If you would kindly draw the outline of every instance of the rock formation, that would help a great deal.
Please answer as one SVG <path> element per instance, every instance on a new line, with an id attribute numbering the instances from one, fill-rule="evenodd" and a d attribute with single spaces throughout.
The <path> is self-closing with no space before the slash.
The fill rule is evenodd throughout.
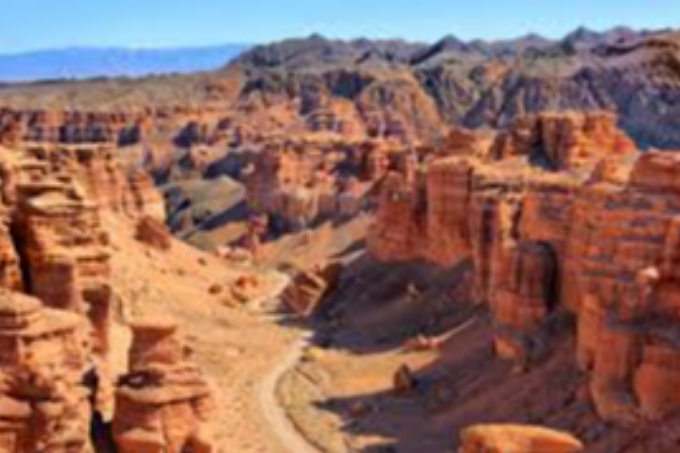
<path id="1" fill-rule="evenodd" d="M 317 310 L 324 297 L 332 290 L 340 275 L 342 267 L 339 263 L 332 263 L 325 266 L 320 265 L 311 270 L 304 270 L 299 272 L 291 281 L 282 294 L 281 298 L 285 305 L 292 311 L 301 316 L 310 316 Z"/>
<path id="2" fill-rule="evenodd" d="M 591 112 L 579 115 L 569 115 L 548 113 L 520 118 L 508 132 L 500 134 L 491 151 L 494 158 L 501 160 L 516 156 L 526 156 L 536 164 L 555 170 L 566 170 L 578 167 L 599 157 L 623 155 L 635 151 L 635 145 L 631 139 L 617 128 L 614 115 L 600 112 Z"/>
<path id="3" fill-rule="evenodd" d="M 322 220 L 352 218 L 365 208 L 367 193 L 384 173 L 383 165 L 390 165 L 388 153 L 383 147 L 380 152 L 377 144 L 303 141 L 298 142 L 270 143 L 256 156 L 246 177 L 247 201 L 251 212 L 272 216 L 271 226 L 283 231 L 298 231 Z M 373 160 L 379 151 L 386 162 L 378 164 Z"/>
<path id="4" fill-rule="evenodd" d="M 62 453 L 93 453 L 89 435 L 91 411 L 89 401 L 90 393 L 83 383 L 91 365 L 89 358 L 89 346 L 84 319 L 76 314 L 60 310 L 45 308 L 36 298 L 4 290 L 0 290 L 0 395 L 0 450 L 10 453 L 47 452 Z"/>
<path id="5" fill-rule="evenodd" d="M 163 200 L 146 170 L 159 182 L 228 175 L 244 182 L 250 218 L 244 242 L 247 257 L 259 262 L 262 241 L 279 233 L 304 229 L 326 220 L 341 221 L 378 207 L 368 242 L 372 254 L 381 261 L 423 260 L 445 266 L 469 263 L 473 269 L 473 300 L 489 308 L 495 354 L 529 368 L 551 350 L 549 330 L 557 324 L 573 331 L 576 364 L 585 378 L 583 395 L 604 420 L 629 423 L 665 419 L 680 410 L 679 285 L 680 207 L 679 160 L 675 154 L 652 150 L 639 156 L 637 146 L 680 144 L 678 58 L 680 47 L 677 33 L 638 33 L 622 36 L 570 36 L 559 42 L 463 43 L 451 38 L 429 46 L 365 41 L 339 42 L 317 37 L 256 48 L 223 71 L 186 78 L 167 77 L 154 83 L 131 81 L 99 91 L 107 82 L 38 84 L 34 87 L 2 87 L 0 102 L 0 288 L 35 295 L 45 306 L 3 291 L 0 300 L 0 326 L 0 339 L 9 345 L 2 351 L 28 350 L 27 359 L 5 356 L 0 383 L 1 442 L 15 452 L 88 451 L 85 425 L 93 408 L 108 422 L 112 414 L 112 377 L 107 372 L 112 347 L 110 329 L 117 294 L 110 281 L 110 244 L 102 219 L 117 214 L 135 220 L 137 238 L 163 251 L 169 247 Z M 214 450 L 209 420 L 212 403 L 207 385 L 183 353 L 171 325 L 137 325 L 131 372 L 120 382 L 115 432 L 122 452 Z M 297 273 L 283 295 L 284 302 L 300 315 L 311 315 L 335 282 L 324 268 Z M 502 427 L 501 441 L 528 452 L 535 430 Z M 496 427 L 471 431 L 469 451 L 497 448 Z M 72 105 L 72 109 L 43 109 L 32 90 L 48 94 L 50 105 Z M 247 295 L 258 283 L 240 278 L 234 294 Z M 462 130 L 459 126 L 500 129 L 498 134 Z M 430 349 L 439 345 L 425 336 L 414 346 Z M 86 391 L 82 384 L 85 375 L 96 382 Z M 208 291 L 217 294 L 223 287 L 213 282 Z"/>
<path id="6" fill-rule="evenodd" d="M 132 325 L 134 337 L 130 357 L 130 373 L 122 378 L 116 393 L 116 412 L 113 425 L 115 439 L 121 453 L 182 453 L 188 451 L 199 453 L 211 453 L 216 451 L 214 433 L 212 429 L 215 405 L 210 389 L 199 370 L 188 359 L 186 348 L 179 339 L 176 325 L 160 322 L 141 322 Z"/>
<path id="7" fill-rule="evenodd" d="M 142 112 L 65 111 L 47 110 L 16 110 L 4 107 L 0 112 L 0 123 L 6 131 L 13 131 L 20 141 L 27 142 L 74 144 L 108 143 L 113 144 L 134 144 L 142 138 L 148 113 Z"/>
<path id="8" fill-rule="evenodd" d="M 159 136 L 170 146 L 176 145 L 186 149 L 220 143 L 242 146 L 272 135 L 304 133 L 339 137 L 393 139 L 403 143 L 430 142 L 446 135 L 449 126 L 503 128 L 524 115 L 556 110 L 588 111 L 606 108 L 617 112 L 628 132 L 642 143 L 665 147 L 679 144 L 676 98 L 679 85 L 676 64 L 679 47 L 677 33 L 667 30 L 619 33 L 616 29 L 610 33 L 574 33 L 561 40 L 521 39 L 488 43 L 444 39 L 431 45 L 361 40 L 342 42 L 317 36 L 256 47 L 232 63 L 227 70 L 204 74 L 110 84 L 106 80 L 77 85 L 67 82 L 29 87 L 8 87 L 0 94 L 0 134 L 9 140 L 18 136 L 27 141 L 69 144 L 84 143 L 116 143 L 122 146 L 157 143 Z M 70 107 L 45 109 L 44 105 Z M 641 93 L 633 99 L 628 93 Z"/>
<path id="9" fill-rule="evenodd" d="M 152 217 L 144 216 L 137 221 L 136 230 L 136 238 L 140 241 L 160 250 L 169 250 L 172 245 L 172 237 L 165 224 Z"/>
<path id="10" fill-rule="evenodd" d="M 146 215 L 165 222 L 165 213 L 164 200 L 155 187 L 149 175 L 138 169 L 126 169 L 115 155 L 119 151 L 113 145 L 91 144 L 55 145 L 50 144 L 32 145 L 28 147 L 29 154 L 48 165 L 48 172 L 59 173 L 75 177 L 87 193 L 100 208 L 131 216 Z"/>
<path id="11" fill-rule="evenodd" d="M 134 204 L 124 200 L 134 200 L 132 185 L 128 185 L 111 149 L 82 144 L 75 147 L 18 144 L 16 148 L 2 148 L 0 159 L 0 184 L 2 191 L 0 241 L 0 286 L 6 291 L 23 291 L 36 297 L 50 309 L 39 310 L 40 302 L 29 303 L 20 296 L 8 297 L 20 307 L 26 306 L 25 321 L 23 312 L 6 315 L 20 324 L 11 328 L 20 330 L 37 320 L 36 343 L 45 343 L 44 350 L 54 350 L 55 360 L 73 361 L 78 370 L 64 378 L 54 375 L 54 384 L 38 383 L 40 389 L 27 391 L 34 392 L 32 397 L 46 400 L 47 419 L 35 423 L 49 423 L 48 427 L 33 427 L 29 429 L 54 431 L 64 424 L 68 425 L 67 438 L 55 442 L 55 446 L 14 450 L 18 453 L 38 451 L 89 451 L 83 442 L 89 443 L 88 426 L 95 410 L 103 421 L 110 421 L 113 409 L 113 359 L 121 345 L 113 344 L 111 334 L 116 297 L 111 285 L 109 237 L 102 222 L 102 211 L 132 218 L 142 215 L 147 208 L 158 216 L 157 208 L 144 203 Z M 80 364 L 67 354 L 77 354 L 70 339 L 67 353 L 61 353 L 62 344 L 75 335 L 62 319 L 78 320 L 78 341 L 84 343 Z M 144 195 L 145 200 L 161 200 L 155 189 L 147 186 L 147 190 L 154 195 Z M 77 428 L 59 420 L 62 415 L 79 424 Z M 73 395 L 63 395 L 66 383 L 74 388 Z M 53 331 L 49 320 L 42 318 L 56 318 L 58 327 Z M 41 439 L 48 434 L 31 433 L 30 439 Z M 82 388 L 87 373 L 88 391 Z M 34 334 L 32 330 L 25 334 L 30 339 Z"/>
<path id="12" fill-rule="evenodd" d="M 523 334 L 534 330 L 544 321 L 557 300 L 556 288 L 557 280 L 557 264 L 554 250 L 549 245 L 535 242 L 522 242 L 503 252 L 498 267 L 503 270 L 496 283 L 496 292 L 491 300 L 491 307 L 497 327 L 496 350 L 500 357 L 512 358 L 529 348 Z"/>
<path id="13" fill-rule="evenodd" d="M 109 349 L 108 326 L 110 320 L 113 294 L 109 284 L 109 260 L 108 237 L 101 225 L 97 205 L 91 201 L 76 180 L 68 176 L 51 172 L 46 162 L 38 160 L 23 160 L 14 168 L 19 177 L 15 187 L 17 200 L 13 216 L 13 229 L 21 246 L 20 255 L 26 270 L 24 274 L 28 290 L 52 307 L 69 310 L 88 315 L 95 330 L 95 347 L 104 357 Z"/>
<path id="14" fill-rule="evenodd" d="M 680 160 L 675 153 L 652 151 L 636 156 L 629 140 L 617 130 L 610 115 L 593 113 L 538 116 L 520 120 L 515 127 L 499 135 L 484 158 L 476 151 L 465 156 L 444 150 L 425 167 L 423 176 L 408 184 L 404 173 L 391 173 L 384 183 L 376 219 L 369 238 L 369 248 L 381 260 L 423 259 L 448 266 L 470 259 L 474 266 L 476 301 L 488 304 L 493 319 L 497 354 L 526 364 L 538 352 L 545 353 L 547 339 L 541 332 L 547 322 L 557 316 L 576 316 L 577 364 L 588 374 L 590 395 L 602 418 L 630 422 L 641 417 L 659 419 L 680 408 L 673 390 L 678 384 L 677 358 L 680 351 L 672 339 L 678 327 L 676 254 L 679 234 L 677 215 L 680 191 L 675 180 L 680 168 Z"/>

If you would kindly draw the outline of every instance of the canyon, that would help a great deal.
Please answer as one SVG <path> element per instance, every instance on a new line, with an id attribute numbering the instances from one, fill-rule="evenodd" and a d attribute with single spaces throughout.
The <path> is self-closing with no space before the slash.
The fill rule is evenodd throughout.
<path id="1" fill-rule="evenodd" d="M 0 350 L 0 451 L 15 453 L 419 452 L 624 453 L 680 451 L 680 346 L 678 342 L 680 272 L 680 163 L 677 115 L 680 45 L 673 31 L 635 32 L 619 29 L 603 34 L 574 33 L 558 41 L 531 39 L 493 43 L 465 42 L 449 37 L 431 46 L 392 41 L 332 41 L 319 36 L 256 47 L 219 71 L 190 75 L 0 86 Z"/>

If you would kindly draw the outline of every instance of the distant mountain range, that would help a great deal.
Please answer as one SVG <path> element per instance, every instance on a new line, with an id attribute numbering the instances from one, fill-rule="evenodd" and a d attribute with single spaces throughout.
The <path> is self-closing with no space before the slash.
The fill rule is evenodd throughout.
<path id="1" fill-rule="evenodd" d="M 434 43 L 411 42 L 400 40 L 378 40 L 358 39 L 349 41 L 329 39 L 317 34 L 304 38 L 292 39 L 256 46 L 241 55 L 230 64 L 260 69 L 283 68 L 290 70 L 305 70 L 331 66 L 361 66 L 381 64 L 408 66 L 421 69 L 453 62 L 476 62 L 513 59 L 520 56 L 528 58 L 562 58 L 572 55 L 582 56 L 603 47 L 631 45 L 651 37 L 666 34 L 672 30 L 636 30 L 626 27 L 617 27 L 600 32 L 581 27 L 559 39 L 550 39 L 537 34 L 530 34 L 513 39 L 492 41 L 478 39 L 467 41 L 450 34 Z"/>
<path id="2" fill-rule="evenodd" d="M 451 126 L 499 129 L 528 114 L 550 111 L 606 110 L 617 113 L 620 125 L 643 147 L 680 148 L 680 30 L 637 30 L 619 27 L 603 31 L 580 28 L 557 40 L 533 34 L 502 41 L 464 40 L 449 35 L 433 43 L 417 43 L 398 40 L 336 40 L 317 35 L 256 46 L 235 56 L 220 55 L 208 65 L 217 69 L 198 74 L 60 83 L 0 84 L 0 106 L 18 109 L 125 110 L 148 106 L 208 106 L 230 112 L 229 121 L 248 131 L 334 131 L 340 127 L 368 135 L 396 137 L 411 141 L 431 142 L 442 138 Z M 183 58 L 171 57 L 172 67 L 146 67 L 145 72 L 195 71 L 199 53 L 188 52 L 188 65 L 179 65 Z M 115 71 L 100 64 L 98 74 L 133 73 L 130 69 Z M 0 79 L 5 75 L 0 57 Z"/>
<path id="3" fill-rule="evenodd" d="M 503 41 L 465 40 L 449 35 L 432 44 L 411 43 L 395 40 L 334 40 L 318 35 L 257 46 L 232 61 L 227 67 L 230 71 L 241 70 L 248 76 L 241 92 L 240 105 L 279 104 L 287 98 L 293 107 L 299 105 L 299 116 L 316 127 L 316 118 L 341 117 L 346 108 L 338 106 L 336 113 L 332 109 L 334 102 L 344 105 L 349 101 L 354 104 L 357 116 L 380 133 L 431 139 L 440 135 L 447 125 L 460 125 L 470 128 L 504 128 L 523 115 L 547 111 L 609 110 L 618 114 L 620 125 L 633 136 L 641 147 L 675 148 L 680 146 L 680 30 L 635 30 L 624 26 L 602 31 L 579 28 L 560 39 L 550 39 L 534 34 Z"/>
<path id="4" fill-rule="evenodd" d="M 62 49 L 33 51 L 24 53 L 0 55 L 0 81 L 9 82 L 64 79 L 81 79 L 99 77 L 109 77 L 126 76 L 135 77 L 155 74 L 184 73 L 212 70 L 222 66 L 251 47 L 245 44 L 227 44 L 218 46 L 183 48 L 157 49 L 101 48 L 78 47 Z"/>

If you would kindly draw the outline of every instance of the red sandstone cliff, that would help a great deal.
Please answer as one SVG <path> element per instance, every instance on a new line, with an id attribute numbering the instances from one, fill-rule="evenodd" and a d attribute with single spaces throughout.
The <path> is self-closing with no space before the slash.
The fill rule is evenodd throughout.
<path id="1" fill-rule="evenodd" d="M 369 193 L 382 179 L 390 167 L 396 165 L 392 156 L 393 151 L 388 143 L 375 141 L 361 142 L 326 140 L 293 140 L 281 142 L 276 141 L 267 144 L 254 158 L 245 175 L 246 199 L 251 212 L 269 215 L 273 220 L 273 226 L 285 230 L 300 230 L 323 220 L 352 218 L 366 208 L 370 202 Z"/>
<path id="2" fill-rule="evenodd" d="M 678 154 L 655 151 L 637 155 L 629 139 L 616 129 L 611 115 L 595 114 L 541 115 L 519 120 L 513 128 L 499 135 L 484 157 L 476 153 L 444 157 L 420 165 L 420 176 L 415 179 L 404 173 L 391 173 L 385 184 L 368 246 L 379 260 L 421 259 L 449 266 L 470 259 L 474 267 L 476 301 L 487 304 L 493 317 L 496 354 L 518 361 L 527 367 L 548 339 L 540 334 L 547 320 L 568 312 L 576 317 L 576 352 L 577 364 L 589 377 L 589 395 L 602 418 L 623 422 L 663 418 L 680 408 L 674 390 L 680 381 L 677 365 L 680 350 L 672 339 L 678 327 L 676 254 L 679 232 L 677 216 L 680 192 L 674 178 L 680 170 Z"/>
<path id="3" fill-rule="evenodd" d="M 89 427 L 95 411 L 105 423 L 113 418 L 116 361 L 124 345 L 113 341 L 114 317 L 118 302 L 111 274 L 111 243 L 101 216 L 115 216 L 125 221 L 157 224 L 165 219 L 162 199 L 147 177 L 125 172 L 110 147 L 99 145 L 18 145 L 14 148 L 0 147 L 1 218 L 0 245 L 2 264 L 0 272 L 0 338 L 3 343 L 2 385 L 0 385 L 2 450 L 14 453 L 55 452 L 92 453 Z"/>

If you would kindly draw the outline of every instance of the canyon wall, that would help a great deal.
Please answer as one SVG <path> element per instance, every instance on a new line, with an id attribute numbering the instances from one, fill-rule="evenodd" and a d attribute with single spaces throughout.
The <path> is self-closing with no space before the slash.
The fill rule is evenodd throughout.
<path id="1" fill-rule="evenodd" d="M 125 172 L 109 145 L 95 144 L 64 145 L 53 144 L 0 146 L 0 261 L 0 340 L 2 344 L 0 383 L 0 450 L 14 453 L 52 452 L 57 453 L 92 453 L 90 426 L 94 417 L 106 423 L 114 420 L 114 412 L 126 414 L 116 403 L 122 390 L 117 384 L 118 358 L 125 353 L 125 344 L 114 340 L 113 331 L 119 300 L 112 283 L 111 266 L 112 248 L 103 216 L 113 216 L 131 223 L 162 225 L 165 217 L 162 199 L 147 177 Z M 184 362 L 172 363 L 168 366 L 188 369 L 167 374 L 180 381 L 197 371 Z M 173 398 L 184 393 L 170 386 L 165 392 Z M 180 424 L 196 425 L 181 414 L 175 414 Z M 209 393 L 201 389 L 201 397 L 209 398 Z M 209 440 L 201 444 L 209 448 Z"/>
<path id="2" fill-rule="evenodd" d="M 302 230 L 322 220 L 345 220 L 353 217 L 369 207 L 371 203 L 370 191 L 380 182 L 390 168 L 399 168 L 399 156 L 394 153 L 394 144 L 379 141 L 300 140 L 276 141 L 266 144 L 244 171 L 247 204 L 251 213 L 268 215 L 271 219 L 271 226 L 280 232 Z"/>
<path id="3" fill-rule="evenodd" d="M 474 301 L 488 305 L 493 321 L 496 354 L 530 367 L 533 357 L 546 351 L 545 325 L 558 319 L 576 317 L 576 349 L 573 353 L 578 366 L 589 376 L 588 394 L 601 417 L 622 422 L 665 417 L 680 408 L 675 390 L 680 382 L 678 363 L 679 349 L 673 338 L 680 325 L 678 316 L 676 256 L 679 236 L 680 188 L 676 181 L 680 166 L 678 153 L 655 151 L 638 154 L 630 139 L 616 128 L 613 116 L 602 113 L 545 115 L 526 117 L 498 136 L 480 157 L 479 151 L 443 150 L 436 159 L 422 160 L 417 179 L 400 172 L 389 173 L 383 187 L 376 219 L 369 236 L 369 248 L 376 258 L 385 261 L 418 259 L 449 266 L 469 259 L 474 264 Z"/>

